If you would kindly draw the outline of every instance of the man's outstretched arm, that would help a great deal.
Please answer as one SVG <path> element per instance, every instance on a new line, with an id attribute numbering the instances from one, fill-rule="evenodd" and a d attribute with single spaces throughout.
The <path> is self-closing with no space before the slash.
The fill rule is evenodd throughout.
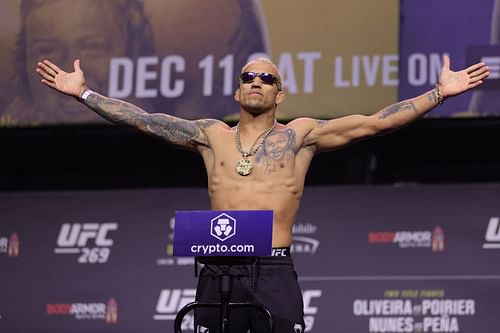
<path id="1" fill-rule="evenodd" d="M 479 63 L 457 72 L 451 71 L 449 57 L 445 56 L 439 79 L 438 85 L 433 89 L 419 96 L 393 104 L 370 116 L 354 115 L 327 121 L 315 121 L 313 128 L 305 138 L 304 145 L 314 147 L 316 152 L 338 149 L 343 146 L 364 138 L 393 131 L 403 127 L 429 112 L 449 97 L 461 94 L 480 85 L 489 74 L 488 67 L 483 63 Z"/>
<path id="2" fill-rule="evenodd" d="M 86 83 L 84 74 L 80 67 L 80 62 L 77 58 L 74 63 L 74 72 L 70 73 L 63 71 L 56 65 L 47 60 L 38 63 L 37 72 L 42 78 L 42 83 L 59 92 L 76 98 L 97 113 L 106 119 L 114 123 L 139 130 L 144 133 L 152 135 L 162 139 L 169 143 L 185 149 L 194 150 L 200 145 L 208 146 L 208 141 L 203 129 L 215 123 L 220 123 L 216 120 L 201 120 L 193 121 L 187 120 L 161 113 L 151 114 L 132 104 L 127 102 L 103 96 L 88 89 Z"/>

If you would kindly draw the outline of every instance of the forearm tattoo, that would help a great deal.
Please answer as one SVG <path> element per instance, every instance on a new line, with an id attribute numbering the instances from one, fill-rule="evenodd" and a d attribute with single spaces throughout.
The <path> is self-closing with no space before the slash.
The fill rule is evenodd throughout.
<path id="1" fill-rule="evenodd" d="M 135 120 L 141 117 L 138 117 L 139 114 L 147 114 L 145 111 L 136 106 L 123 101 L 118 100 L 102 96 L 96 93 L 92 93 L 84 102 L 87 106 L 106 119 L 112 122 L 117 123 L 124 123 L 129 125 L 133 125 Z"/>
<path id="2" fill-rule="evenodd" d="M 430 102 L 434 102 L 434 103 L 438 104 L 440 103 L 440 99 L 438 94 L 436 90 L 437 89 L 433 89 L 428 95 L 428 99 Z"/>
<path id="3" fill-rule="evenodd" d="M 412 102 L 408 101 L 403 101 L 390 106 L 382 110 L 378 116 L 379 119 L 384 119 L 392 115 L 393 115 L 402 111 L 412 111 L 417 112 L 417 110 L 415 106 Z"/>
<path id="4" fill-rule="evenodd" d="M 206 128 L 213 124 L 216 120 L 208 120 L 190 121 L 160 113 L 154 114 L 150 114 L 135 105 L 122 101 L 106 97 L 93 93 L 85 100 L 85 104 L 93 110 L 108 120 L 114 123 L 137 129 L 141 131 L 158 137 L 172 144 L 185 147 L 193 147 L 195 142 L 200 142 L 204 143 L 202 129 Z"/>

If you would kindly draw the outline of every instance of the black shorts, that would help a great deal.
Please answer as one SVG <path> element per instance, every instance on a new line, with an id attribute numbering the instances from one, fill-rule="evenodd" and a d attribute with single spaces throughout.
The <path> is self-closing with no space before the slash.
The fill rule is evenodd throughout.
<path id="1" fill-rule="evenodd" d="M 259 257 L 254 265 L 243 265 L 231 266 L 229 271 L 232 277 L 233 284 L 230 298 L 231 302 L 254 302 L 262 304 L 271 312 L 274 322 L 274 333 L 304 333 L 303 308 L 302 293 L 297 281 L 297 275 L 294 269 L 292 257 L 276 256 L 274 257 Z M 230 310 L 229 323 L 229 332 L 233 333 L 260 332 L 269 332 L 266 318 L 261 311 L 249 308 L 236 308 Z M 216 265 L 205 265 L 200 272 L 196 296 L 196 300 L 202 302 L 220 302 L 220 276 L 224 267 Z M 200 308 L 195 310 L 195 332 L 206 332 L 211 333 L 220 332 L 220 311 L 215 308 Z"/>

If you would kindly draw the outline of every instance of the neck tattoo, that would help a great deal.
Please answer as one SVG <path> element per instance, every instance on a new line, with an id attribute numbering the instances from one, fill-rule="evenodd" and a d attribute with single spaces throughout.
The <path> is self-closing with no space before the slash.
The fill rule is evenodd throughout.
<path id="1" fill-rule="evenodd" d="M 242 176 L 248 176 L 252 171 L 253 167 L 252 162 L 247 157 L 254 155 L 258 151 L 265 141 L 267 137 L 273 130 L 277 124 L 276 119 L 272 126 L 265 131 L 256 138 L 248 151 L 244 151 L 242 148 L 240 137 L 239 122 L 236 128 L 235 141 L 236 147 L 242 156 L 242 159 L 238 160 L 235 168 L 237 173 Z"/>

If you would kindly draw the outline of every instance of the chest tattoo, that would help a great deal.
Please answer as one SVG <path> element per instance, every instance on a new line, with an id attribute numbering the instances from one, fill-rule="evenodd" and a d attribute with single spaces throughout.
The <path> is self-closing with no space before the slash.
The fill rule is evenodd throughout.
<path id="1" fill-rule="evenodd" d="M 276 171 L 280 168 L 284 168 L 288 162 L 290 162 L 295 156 L 297 151 L 296 140 L 296 132 L 292 129 L 289 128 L 284 130 L 276 130 L 270 133 L 265 140 L 263 145 L 256 155 L 256 164 L 264 168 L 264 172 L 268 175 Z"/>

